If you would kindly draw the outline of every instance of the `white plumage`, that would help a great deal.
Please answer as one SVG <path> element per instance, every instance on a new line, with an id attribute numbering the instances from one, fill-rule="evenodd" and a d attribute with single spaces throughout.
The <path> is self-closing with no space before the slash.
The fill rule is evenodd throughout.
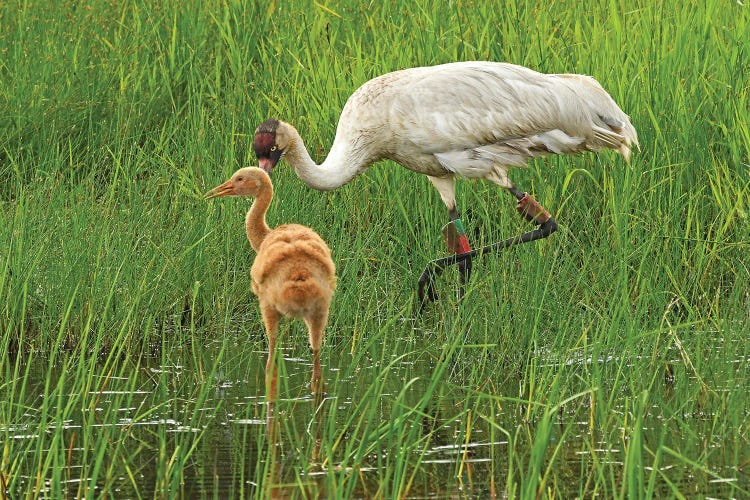
<path id="1" fill-rule="evenodd" d="M 492 62 L 460 62 L 435 66 L 406 69 L 379 76 L 365 83 L 350 96 L 341 113 L 334 142 L 325 161 L 319 166 L 311 159 L 297 130 L 288 123 L 269 120 L 258 127 L 253 145 L 261 167 L 270 172 L 282 155 L 307 185 L 320 190 L 331 190 L 343 185 L 378 160 L 391 159 L 409 169 L 429 176 L 451 213 L 455 213 L 454 179 L 458 177 L 486 179 L 514 192 L 515 188 L 508 175 L 509 168 L 524 166 L 528 159 L 549 154 L 568 154 L 607 148 L 616 150 L 627 159 L 632 146 L 638 146 L 637 134 L 628 117 L 596 80 L 588 76 L 568 74 L 543 74 L 518 65 Z"/>

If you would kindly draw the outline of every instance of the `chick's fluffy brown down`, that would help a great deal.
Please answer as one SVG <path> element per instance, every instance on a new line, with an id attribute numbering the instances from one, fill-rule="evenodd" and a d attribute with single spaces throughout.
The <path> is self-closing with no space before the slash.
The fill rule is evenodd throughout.
<path id="1" fill-rule="evenodd" d="M 300 318 L 308 318 L 328 311 L 336 283 L 335 268 L 329 247 L 315 232 L 304 226 L 296 224 L 286 224 L 276 228 L 267 235 L 260 247 L 251 269 L 252 287 L 262 305 L 271 306 L 283 315 Z"/>

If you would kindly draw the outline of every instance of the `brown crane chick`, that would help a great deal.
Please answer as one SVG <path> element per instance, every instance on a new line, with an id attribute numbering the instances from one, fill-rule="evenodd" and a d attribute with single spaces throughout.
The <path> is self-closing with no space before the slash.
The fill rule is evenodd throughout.
<path id="1" fill-rule="evenodd" d="M 271 230 L 265 222 L 265 216 L 273 196 L 273 187 L 269 177 L 263 169 L 248 166 L 239 170 L 227 181 L 206 193 L 208 199 L 223 196 L 250 196 L 255 198 L 245 220 L 247 238 L 257 255 L 251 269 L 252 289 L 258 297 L 262 316 L 267 331 L 269 352 L 266 367 L 266 386 L 269 399 L 275 400 L 277 393 L 277 370 L 274 360 L 279 321 L 282 316 L 303 319 L 307 326 L 313 355 L 312 391 L 317 395 L 323 391 L 323 384 L 320 363 L 320 350 L 329 314 L 329 310 L 336 284 L 335 268 L 328 245 L 317 233 L 308 227 L 297 224 L 285 224 Z"/>

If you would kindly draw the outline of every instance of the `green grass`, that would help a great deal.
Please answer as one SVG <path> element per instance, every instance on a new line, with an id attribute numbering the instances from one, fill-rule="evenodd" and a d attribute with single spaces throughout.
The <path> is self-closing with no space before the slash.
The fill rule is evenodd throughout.
<path id="1" fill-rule="evenodd" d="M 495 2 L 310 2 L 303 5 L 254 2 L 7 2 L 0 7 L 0 492 L 0 497 L 227 495 L 264 496 L 276 485 L 291 496 L 386 497 L 445 495 L 532 497 L 743 497 L 750 491 L 750 376 L 747 334 L 750 329 L 750 12 L 741 2 L 612 2 L 602 4 Z M 341 107 L 354 89 L 377 74 L 406 67 L 472 59 L 505 60 L 546 72 L 582 72 L 596 77 L 631 117 L 642 144 L 628 166 L 612 152 L 538 160 L 512 177 L 556 216 L 561 229 L 547 240 L 487 257 L 477 265 L 464 302 L 456 303 L 457 275 L 451 269 L 439 282 L 440 301 L 418 316 L 415 301 L 416 280 L 427 261 L 443 254 L 444 208 L 426 178 L 384 162 L 335 192 L 309 190 L 283 165 L 273 174 L 277 194 L 268 217 L 271 225 L 294 221 L 312 226 L 330 243 L 340 276 L 323 354 L 329 398 L 317 413 L 308 397 L 309 356 L 302 325 L 285 323 L 283 362 L 278 442 L 267 435 L 263 397 L 264 334 L 248 275 L 253 256 L 241 227 L 248 200 L 203 200 L 201 194 L 255 159 L 249 146 L 256 124 L 273 115 L 297 125 L 315 159 L 322 161 L 332 141 Z M 461 210 L 472 208 L 468 226 L 487 242 L 527 230 L 508 196 L 492 185 L 464 182 L 457 189 Z"/>

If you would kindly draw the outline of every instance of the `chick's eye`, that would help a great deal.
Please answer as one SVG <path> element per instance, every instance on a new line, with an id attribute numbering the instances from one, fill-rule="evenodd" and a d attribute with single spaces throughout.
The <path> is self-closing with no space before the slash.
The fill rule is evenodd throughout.
<path id="1" fill-rule="evenodd" d="M 241 182 L 243 180 L 243 176 L 242 178 L 241 176 L 237 178 L 238 179 L 236 180 Z"/>
<path id="2" fill-rule="evenodd" d="M 270 150 L 272 152 L 276 151 L 278 149 L 276 145 L 275 145 L 271 147 Z"/>

